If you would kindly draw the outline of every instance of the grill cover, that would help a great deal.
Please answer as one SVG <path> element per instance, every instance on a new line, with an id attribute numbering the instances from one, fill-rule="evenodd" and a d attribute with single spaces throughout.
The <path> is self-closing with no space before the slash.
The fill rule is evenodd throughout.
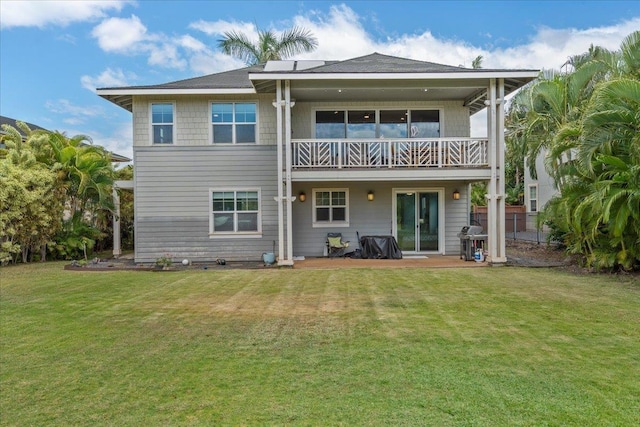
<path id="1" fill-rule="evenodd" d="M 402 259 L 402 253 L 398 246 L 397 242 L 393 236 L 362 236 L 360 242 L 362 254 L 362 258 L 367 259 Z"/>

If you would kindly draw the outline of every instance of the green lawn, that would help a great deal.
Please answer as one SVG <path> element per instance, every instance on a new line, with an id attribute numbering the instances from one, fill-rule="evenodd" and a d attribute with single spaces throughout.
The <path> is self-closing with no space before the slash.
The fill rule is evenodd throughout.
<path id="1" fill-rule="evenodd" d="M 217 270 L 173 272 L 63 272 L 61 263 L 49 263 L 0 269 L 1 362 L 0 425 L 114 425 L 249 425 L 620 426 L 640 425 L 640 284 L 637 279 L 602 276 L 574 276 L 555 270 L 504 268 L 462 269 L 315 270 Z"/>

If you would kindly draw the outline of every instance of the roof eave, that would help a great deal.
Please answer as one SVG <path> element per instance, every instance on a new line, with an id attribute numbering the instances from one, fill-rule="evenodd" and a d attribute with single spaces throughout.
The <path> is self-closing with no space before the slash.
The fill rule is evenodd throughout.
<path id="1" fill-rule="evenodd" d="M 521 78 L 527 78 L 534 79 L 540 74 L 538 70 L 495 71 L 491 70 L 484 71 L 480 70 L 466 70 L 459 72 L 439 72 L 417 73 L 316 73 L 309 72 L 305 73 L 269 73 L 261 72 L 248 74 L 251 81 L 258 80 L 337 80 L 342 79 L 347 80 L 351 79 L 364 80 L 425 80 L 438 79 L 442 80 L 469 79 L 506 78 L 516 79 Z"/>
<path id="2" fill-rule="evenodd" d="M 233 95 L 244 94 L 257 94 L 255 88 L 191 88 L 187 89 L 173 88 L 105 88 L 96 90 L 97 95 L 131 112 L 132 112 L 133 96 L 157 95 L 162 96 L 187 95 L 225 95 L 229 94 Z"/>

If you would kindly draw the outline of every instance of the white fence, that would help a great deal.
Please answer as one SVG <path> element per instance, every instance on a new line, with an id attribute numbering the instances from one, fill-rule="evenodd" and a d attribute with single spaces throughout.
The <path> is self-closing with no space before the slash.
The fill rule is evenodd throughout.
<path id="1" fill-rule="evenodd" d="M 488 140 L 473 138 L 434 138 L 432 139 L 366 139 L 322 140 L 298 139 L 292 141 L 293 162 L 292 167 L 296 169 L 317 168 L 361 168 L 384 167 L 393 168 L 416 167 L 488 167 Z"/>

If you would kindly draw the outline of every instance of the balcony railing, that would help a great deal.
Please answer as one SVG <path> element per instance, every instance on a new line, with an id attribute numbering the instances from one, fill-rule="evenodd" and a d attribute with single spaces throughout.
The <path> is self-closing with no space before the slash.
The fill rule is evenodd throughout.
<path id="1" fill-rule="evenodd" d="M 386 167 L 391 168 L 432 168 L 455 167 L 488 167 L 488 140 L 473 138 L 432 138 L 428 139 L 346 139 L 342 140 L 326 139 L 300 139 L 292 140 L 293 169 L 329 169 L 374 168 Z"/>

